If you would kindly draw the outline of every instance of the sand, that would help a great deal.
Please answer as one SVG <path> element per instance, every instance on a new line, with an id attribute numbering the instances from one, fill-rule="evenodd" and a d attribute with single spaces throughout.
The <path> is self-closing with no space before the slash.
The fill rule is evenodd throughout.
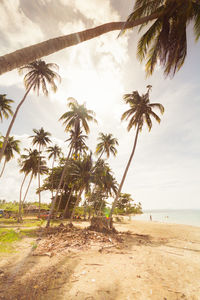
<path id="1" fill-rule="evenodd" d="M 101 249 L 92 249 L 85 251 L 77 251 L 70 253 L 61 253 L 57 256 L 51 257 L 41 257 L 37 258 L 30 255 L 23 264 L 23 268 L 18 267 L 18 275 L 11 280 L 7 287 L 15 295 L 15 299 L 74 300 L 72 299 L 83 300 L 112 300 L 146 300 L 150 299 L 155 300 L 187 299 L 196 300 L 200 300 L 200 227 L 171 224 L 163 224 L 155 222 L 132 221 L 116 225 L 117 230 L 131 232 L 126 238 L 123 244 L 116 248 L 111 246 L 99 251 Z M 5 298 L 5 293 L 0 293 L 0 299 L 11 299 L 11 293 Z M 16 286 L 21 287 L 21 295 L 16 294 Z M 27 268 L 32 262 L 32 269 L 27 272 Z M 5 281 L 0 288 L 5 291 Z M 10 264 L 10 277 L 12 272 L 12 267 Z M 28 298 L 26 298 L 25 290 L 27 290 Z M 1 271 L 5 267 L 1 264 Z M 7 278 L 9 282 L 9 275 L 7 272 Z M 33 274 L 38 274 L 36 279 Z"/>

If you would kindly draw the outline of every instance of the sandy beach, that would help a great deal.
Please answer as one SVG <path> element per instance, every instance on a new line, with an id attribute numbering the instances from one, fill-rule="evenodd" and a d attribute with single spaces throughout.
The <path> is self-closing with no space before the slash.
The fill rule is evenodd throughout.
<path id="1" fill-rule="evenodd" d="M 182 299 L 200 300 L 200 227 L 139 221 L 126 222 L 115 224 L 118 231 L 129 231 L 124 241 L 116 247 L 111 241 L 110 246 L 101 249 L 94 244 L 90 249 L 84 250 L 76 250 L 68 252 L 61 252 L 53 257 L 43 256 L 38 257 L 34 256 L 30 253 L 30 244 L 26 240 L 26 245 L 21 245 L 26 259 L 22 259 L 22 252 L 12 255 L 15 259 L 15 263 L 8 256 L 4 264 L 1 263 L 0 268 L 5 272 L 7 280 L 1 280 L 1 290 L 0 299 L 49 299 L 71 300 L 75 299 L 80 300 L 112 300 L 146 300 L 150 299 L 155 300 L 175 300 Z M 80 223 L 76 226 L 83 226 L 88 225 L 85 223 Z M 5 294 L 5 287 L 9 288 L 9 293 Z M 13 278 L 13 271 L 17 269 L 17 273 Z M 26 298 L 28 292 L 29 298 Z"/>

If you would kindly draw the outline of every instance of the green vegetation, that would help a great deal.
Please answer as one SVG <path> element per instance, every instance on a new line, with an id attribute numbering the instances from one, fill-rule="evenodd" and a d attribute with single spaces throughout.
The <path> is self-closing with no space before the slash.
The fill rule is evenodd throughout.
<path id="1" fill-rule="evenodd" d="M 9 253 L 10 253 L 14 251 L 14 247 L 13 247 L 12 243 L 20 240 L 21 238 L 19 233 L 12 229 L 0 229 L 0 252 Z"/>

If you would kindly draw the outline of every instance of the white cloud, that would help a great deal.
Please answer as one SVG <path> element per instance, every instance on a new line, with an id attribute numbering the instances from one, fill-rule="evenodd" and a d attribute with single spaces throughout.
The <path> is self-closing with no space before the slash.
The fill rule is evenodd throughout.
<path id="1" fill-rule="evenodd" d="M 88 19 L 92 20 L 94 24 L 95 25 L 102 24 L 106 22 L 114 21 L 118 21 L 119 19 L 119 15 L 111 6 L 110 1 L 106 0 L 89 0 L 85 1 L 81 0 L 60 0 L 60 2 L 64 5 L 71 6 L 75 11 L 79 11 L 82 14 Z"/>
<path id="2" fill-rule="evenodd" d="M 9 51 L 15 50 L 23 46 L 23 47 L 28 46 L 37 42 L 43 40 L 43 36 L 42 32 L 37 24 L 33 23 L 29 18 L 27 18 L 20 8 L 20 4 L 19 0 L 2 0 L 0 4 L 0 11 L 1 15 L 0 30 L 4 35 L 4 39 L 6 40 L 6 45 L 1 45 L 1 55 Z"/>

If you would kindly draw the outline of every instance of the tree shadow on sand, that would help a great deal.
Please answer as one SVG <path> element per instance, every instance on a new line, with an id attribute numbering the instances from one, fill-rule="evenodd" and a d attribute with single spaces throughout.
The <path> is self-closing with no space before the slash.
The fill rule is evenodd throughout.
<path id="1" fill-rule="evenodd" d="M 0 280 L 0 288 L 1 292 L 0 297 L 1 300 L 29 300 L 54 299 L 51 295 L 54 295 L 55 290 L 60 288 L 63 285 L 68 283 L 73 272 L 79 260 L 74 256 L 70 257 L 69 254 L 64 254 L 61 258 L 55 257 L 56 258 L 42 257 L 32 256 L 32 252 L 23 259 L 16 264 L 8 268 L 5 266 L 1 270 L 2 272 Z"/>

